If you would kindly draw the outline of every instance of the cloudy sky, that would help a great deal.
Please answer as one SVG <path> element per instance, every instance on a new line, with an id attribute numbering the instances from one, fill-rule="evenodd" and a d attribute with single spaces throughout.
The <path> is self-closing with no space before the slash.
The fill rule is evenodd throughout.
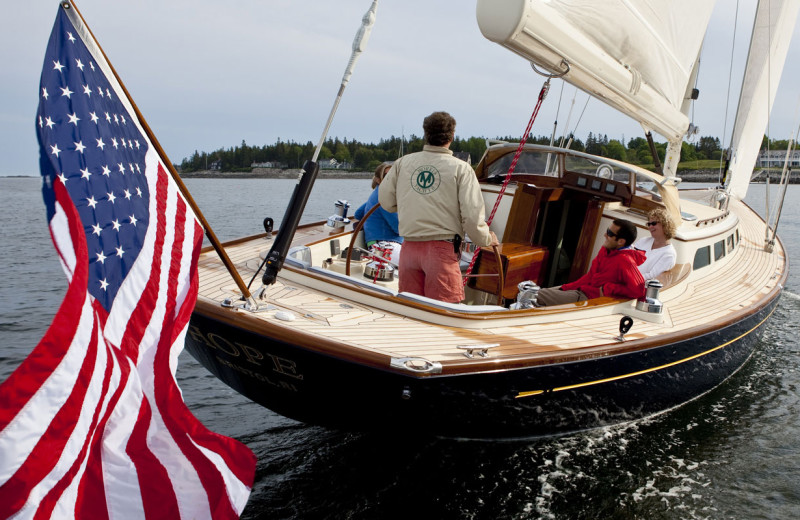
<path id="1" fill-rule="evenodd" d="M 77 5 L 173 163 L 198 151 L 208 151 L 240 144 L 243 140 L 252 145 L 272 144 L 279 139 L 317 143 L 337 92 L 353 37 L 371 0 L 230 0 L 221 3 L 204 0 L 141 0 L 134 2 L 76 0 Z M 368 48 L 359 61 L 328 136 L 372 142 L 394 135 L 421 134 L 421 119 L 433 110 L 447 110 L 457 118 L 459 137 L 520 135 L 524 130 L 542 82 L 525 61 L 483 38 L 475 20 L 475 0 L 382 0 Z M 22 8 L 6 14 L 0 42 L 6 57 L 0 71 L 0 139 L 4 159 L 0 165 L 0 175 L 38 174 L 38 154 L 34 124 L 43 54 L 57 10 L 56 0 L 31 0 Z M 692 116 L 701 134 L 729 138 L 740 80 L 734 80 L 729 102 L 727 93 L 736 0 L 718 0 L 711 24 L 722 24 L 707 37 L 699 81 L 701 96 Z M 788 137 L 798 124 L 800 42 L 794 34 L 770 127 L 773 136 Z M 640 125 L 593 100 L 576 130 L 579 139 L 591 132 L 625 140 L 642 134 Z M 535 135 L 549 134 L 556 116 L 561 86 L 556 81 L 533 129 Z M 740 0 L 736 49 L 743 52 L 752 24 L 755 0 Z M 560 120 L 564 123 L 576 89 L 564 87 Z M 571 129 L 587 95 L 577 93 Z M 741 76 L 743 57 L 732 64 L 735 79 Z"/>

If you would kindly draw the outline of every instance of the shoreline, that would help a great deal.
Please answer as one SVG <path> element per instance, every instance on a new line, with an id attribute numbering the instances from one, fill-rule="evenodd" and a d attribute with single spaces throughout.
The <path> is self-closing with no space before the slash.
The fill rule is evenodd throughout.
<path id="1" fill-rule="evenodd" d="M 249 172 L 224 172 L 216 170 L 208 170 L 193 172 L 180 173 L 181 178 L 188 179 L 202 178 L 229 179 L 294 179 L 298 177 L 299 169 L 278 169 L 256 168 Z M 714 183 L 719 181 L 719 175 L 718 171 L 700 170 L 678 170 L 678 176 L 684 183 Z M 321 170 L 318 175 L 318 179 L 371 179 L 374 174 L 370 171 L 364 171 L 358 172 L 331 170 Z M 789 184 L 800 184 L 800 171 L 790 171 Z M 780 181 L 781 172 L 773 170 L 770 174 L 770 183 L 776 183 Z M 764 174 L 752 181 L 754 183 L 764 183 Z"/>

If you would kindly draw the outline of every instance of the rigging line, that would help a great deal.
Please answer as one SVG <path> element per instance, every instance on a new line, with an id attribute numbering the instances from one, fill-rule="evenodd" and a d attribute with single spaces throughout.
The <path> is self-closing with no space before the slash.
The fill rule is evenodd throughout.
<path id="1" fill-rule="evenodd" d="M 769 159 L 770 155 L 770 139 L 771 106 L 770 102 L 772 77 L 771 76 L 772 41 L 771 34 L 772 30 L 771 1 L 767 5 L 768 14 L 767 18 L 770 22 L 767 26 L 767 41 L 769 45 L 769 51 L 767 54 L 767 76 L 766 103 L 767 116 L 766 131 L 767 178 L 765 188 L 766 192 L 765 201 L 766 205 L 765 212 L 765 241 L 769 243 L 769 234 L 770 228 L 769 223 L 771 219 L 770 214 L 770 182 L 771 180 Z M 784 172 L 786 166 L 784 164 Z"/>
<path id="2" fill-rule="evenodd" d="M 549 144 L 552 148 L 554 141 L 557 130 L 559 114 L 560 114 L 560 108 L 563 97 L 564 86 L 566 82 L 562 80 L 562 81 L 557 109 L 556 116 L 550 138 Z M 546 175 L 550 166 L 551 159 L 552 154 L 548 152 L 544 171 Z"/>
<path id="3" fill-rule="evenodd" d="M 568 129 L 572 115 L 578 90 L 576 86 L 575 91 L 573 96 L 568 114 L 567 119 L 564 126 L 565 131 L 562 134 L 559 144 L 560 147 L 562 147 L 566 136 L 566 130 Z"/>
<path id="4" fill-rule="evenodd" d="M 591 100 L 591 96 L 587 94 L 587 98 L 583 108 L 572 132 L 573 136 L 577 135 L 577 130 L 580 123 L 583 117 L 589 102 Z M 569 148 L 569 146 L 566 147 Z"/>
<path id="5" fill-rule="evenodd" d="M 543 101 L 549 92 L 551 77 L 547 77 L 539 93 L 536 104 L 534 108 L 524 133 L 517 148 L 510 166 L 489 217 L 486 221 L 487 225 L 491 224 L 513 174 L 526 142 L 529 136 L 534 122 L 542 105 Z M 477 250 L 471 260 L 463 277 L 463 285 L 466 286 L 470 274 L 479 255 Z M 568 71 L 570 66 L 565 62 L 561 62 L 566 65 Z M 497 269 L 500 269 L 500 264 Z"/>
<path id="6" fill-rule="evenodd" d="M 772 229 L 772 237 L 771 242 L 774 242 L 777 235 L 777 230 L 780 219 L 782 213 L 782 209 L 786 194 L 791 174 L 791 169 L 789 166 L 789 162 L 793 153 L 793 148 L 796 144 L 796 139 L 800 132 L 800 127 L 798 124 L 798 110 L 800 110 L 800 95 L 798 98 L 798 104 L 795 113 L 795 125 L 796 129 L 790 139 L 787 149 L 787 155 L 785 161 L 782 178 L 781 179 L 782 190 L 780 200 L 775 219 L 774 227 Z"/>
<path id="7" fill-rule="evenodd" d="M 734 26 L 731 48 L 731 54 L 729 72 L 728 87 L 726 97 L 726 105 L 725 109 L 723 130 L 722 137 L 724 143 L 726 139 L 727 127 L 730 99 L 730 95 L 732 80 L 733 64 L 736 39 L 736 29 L 738 24 L 739 4 L 739 0 L 737 0 L 733 28 Z M 726 154 L 722 153 L 720 157 L 720 169 L 718 177 L 719 183 L 721 186 L 724 181 L 724 174 L 722 171 L 722 167 L 724 163 L 724 158 Z M 730 150 L 730 141 L 726 149 Z"/>

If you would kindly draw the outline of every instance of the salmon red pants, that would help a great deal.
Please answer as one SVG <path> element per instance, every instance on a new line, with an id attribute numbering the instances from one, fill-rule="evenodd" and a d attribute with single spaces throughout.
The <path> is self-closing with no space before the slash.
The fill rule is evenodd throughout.
<path id="1" fill-rule="evenodd" d="M 418 241 L 405 240 L 399 266 L 399 291 L 412 293 L 450 303 L 459 303 L 464 297 L 462 278 L 459 266 L 459 255 L 454 252 L 453 243 L 444 240 Z"/>

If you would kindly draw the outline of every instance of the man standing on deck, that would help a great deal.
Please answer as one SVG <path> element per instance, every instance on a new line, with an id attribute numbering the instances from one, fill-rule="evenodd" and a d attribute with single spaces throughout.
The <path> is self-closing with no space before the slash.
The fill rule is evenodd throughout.
<path id="1" fill-rule="evenodd" d="M 459 303 L 464 297 L 463 285 L 459 266 L 461 241 L 466 234 L 477 246 L 498 245 L 497 239 L 486 223 L 483 197 L 474 171 L 468 163 L 454 157 L 449 147 L 454 138 L 456 122 L 447 112 L 435 112 L 423 119 L 424 143 L 423 151 L 407 155 L 395 161 L 379 187 L 379 202 L 385 210 L 399 213 L 399 234 L 405 239 L 399 266 L 399 290 L 424 296 L 446 302 Z"/>
<path id="2" fill-rule="evenodd" d="M 546 288 L 539 291 L 536 302 L 537 306 L 557 305 L 576 302 L 603 296 L 632 299 L 644 297 L 646 292 L 644 278 L 638 268 L 646 259 L 645 252 L 630 247 L 636 237 L 636 227 L 631 221 L 616 218 L 605 233 L 605 240 L 587 273 L 573 282 L 557 287 Z"/>

